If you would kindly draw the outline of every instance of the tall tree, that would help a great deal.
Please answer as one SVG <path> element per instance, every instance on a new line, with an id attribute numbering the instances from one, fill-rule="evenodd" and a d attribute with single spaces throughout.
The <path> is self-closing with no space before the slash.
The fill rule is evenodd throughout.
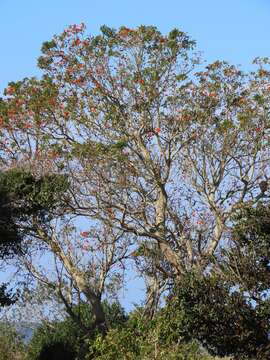
<path id="1" fill-rule="evenodd" d="M 71 26 L 58 36 L 43 44 L 39 65 L 44 74 L 41 80 L 32 78 L 10 84 L 0 105 L 2 163 L 8 167 L 14 164 L 31 167 L 31 171 L 39 174 L 53 172 L 68 174 L 70 183 L 68 207 L 71 214 L 95 221 L 106 232 L 100 244 L 111 234 L 115 240 L 108 241 L 114 248 L 109 253 L 118 253 L 105 268 L 126 257 L 128 245 L 133 259 L 140 257 L 139 266 L 150 277 L 158 270 L 157 282 L 164 278 L 180 278 L 187 269 L 196 268 L 204 270 L 222 242 L 226 241 L 234 213 L 245 203 L 252 205 L 266 197 L 269 173 L 269 121 L 268 117 L 270 80 L 266 61 L 258 60 L 258 71 L 248 74 L 224 62 L 216 62 L 202 69 L 193 51 L 194 43 L 184 32 L 174 29 L 165 37 L 154 27 L 122 28 L 116 30 L 103 26 L 99 36 L 85 35 L 85 25 Z M 62 252 L 55 232 L 50 238 L 43 236 L 43 240 L 58 257 L 81 290 L 87 294 L 85 282 L 74 267 L 75 260 Z M 104 278 L 91 267 L 94 278 Z"/>

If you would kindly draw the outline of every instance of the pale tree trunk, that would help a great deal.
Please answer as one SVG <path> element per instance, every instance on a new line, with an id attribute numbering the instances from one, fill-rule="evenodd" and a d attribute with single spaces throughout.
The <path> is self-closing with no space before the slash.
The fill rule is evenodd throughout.
<path id="1" fill-rule="evenodd" d="M 104 335 L 107 331 L 107 327 L 105 315 L 104 311 L 102 307 L 101 298 L 101 291 L 95 291 L 89 283 L 85 276 L 74 264 L 70 255 L 66 254 L 61 247 L 58 242 L 53 236 L 50 239 L 47 234 L 41 230 L 39 230 L 39 234 L 44 240 L 48 244 L 55 255 L 62 263 L 72 279 L 73 279 L 79 291 L 84 294 L 87 299 L 91 305 L 94 317 L 93 328 L 92 330 L 97 329 Z"/>
<path id="2" fill-rule="evenodd" d="M 156 269 L 153 265 L 153 270 L 152 274 L 147 274 L 146 277 L 146 300 L 144 314 L 148 319 L 152 319 L 157 311 L 162 290 L 164 283 L 162 284 L 158 276 L 158 272 L 157 274 Z"/>
<path id="3" fill-rule="evenodd" d="M 104 311 L 102 307 L 101 298 L 101 294 L 97 295 L 90 287 L 84 277 L 84 275 L 79 273 L 74 269 L 74 271 L 72 275 L 76 283 L 79 290 L 84 294 L 91 305 L 94 317 L 93 329 L 98 329 L 104 336 L 107 331 L 107 328 L 106 319 Z"/>
<path id="4" fill-rule="evenodd" d="M 167 204 L 167 199 L 165 190 L 162 184 L 158 190 L 158 195 L 157 200 L 155 205 L 156 211 L 156 234 L 159 238 L 159 242 L 158 245 L 162 253 L 166 259 L 173 267 L 177 275 L 182 274 L 183 270 L 177 255 L 175 251 L 173 251 L 169 244 L 166 242 L 165 235 L 165 224 Z"/>

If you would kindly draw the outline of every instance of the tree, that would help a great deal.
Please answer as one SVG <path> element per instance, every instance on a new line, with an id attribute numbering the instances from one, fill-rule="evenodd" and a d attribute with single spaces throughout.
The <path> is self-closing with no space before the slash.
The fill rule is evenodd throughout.
<path id="1" fill-rule="evenodd" d="M 67 253 L 61 248 L 65 242 L 58 232 L 43 233 L 40 237 L 64 267 L 69 277 L 96 308 L 100 325 L 104 322 L 104 316 L 99 312 L 101 295 L 107 275 L 117 262 L 120 266 L 126 258 L 136 259 L 140 269 L 157 283 L 155 294 L 150 292 L 150 304 L 154 304 L 165 279 L 180 279 L 187 269 L 199 268 L 202 273 L 208 266 L 211 258 L 228 235 L 234 213 L 246 203 L 251 206 L 268 196 L 267 188 L 269 172 L 269 124 L 268 115 L 270 78 L 266 60 L 258 60 L 258 70 L 249 74 L 244 73 L 234 66 L 218 61 L 202 69 L 193 51 L 194 43 L 184 32 L 174 29 L 165 37 L 154 27 L 141 26 L 136 29 L 122 28 L 116 30 L 103 26 L 99 36 L 84 35 L 85 25 L 71 26 L 58 36 L 43 44 L 41 56 L 38 63 L 44 74 L 40 80 L 32 78 L 9 84 L 0 105 L 0 113 L 2 128 L 1 146 L 3 166 L 27 166 L 35 174 L 51 173 L 68 174 L 70 185 L 67 206 L 69 215 L 90 219 L 103 235 L 98 240 L 95 252 L 101 251 L 104 256 L 101 264 L 91 260 L 90 279 L 102 279 L 96 288 L 75 265 L 74 253 Z M 94 239 L 98 233 L 89 232 Z"/>

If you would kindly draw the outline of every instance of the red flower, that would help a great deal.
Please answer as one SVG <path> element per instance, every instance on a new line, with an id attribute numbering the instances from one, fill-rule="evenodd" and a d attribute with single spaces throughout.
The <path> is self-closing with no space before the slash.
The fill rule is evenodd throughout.
<path id="1" fill-rule="evenodd" d="M 158 127 L 154 129 L 155 133 L 158 134 L 161 132 L 161 129 Z"/>
<path id="2" fill-rule="evenodd" d="M 260 132 L 262 130 L 261 127 L 259 127 L 255 128 L 256 133 L 257 132 Z"/>
<path id="3" fill-rule="evenodd" d="M 82 77 L 79 78 L 74 80 L 73 83 L 75 84 L 80 85 L 84 83 L 84 78 Z"/>
<path id="4" fill-rule="evenodd" d="M 197 221 L 197 224 L 202 225 L 204 224 L 204 221 L 200 219 L 200 220 Z"/>
<path id="5" fill-rule="evenodd" d="M 101 84 L 94 78 L 92 78 L 92 80 L 93 84 L 97 87 L 95 88 L 101 88 Z"/>
<path id="6" fill-rule="evenodd" d="M 90 232 L 84 231 L 80 233 L 81 237 L 85 238 L 89 237 L 89 233 Z"/>
<path id="7" fill-rule="evenodd" d="M 22 99 L 18 99 L 17 101 L 16 99 L 16 105 L 19 106 L 25 103 L 24 102 Z"/>
<path id="8" fill-rule="evenodd" d="M 73 45 L 77 46 L 81 44 L 81 40 L 79 39 L 75 39 L 73 43 Z"/>

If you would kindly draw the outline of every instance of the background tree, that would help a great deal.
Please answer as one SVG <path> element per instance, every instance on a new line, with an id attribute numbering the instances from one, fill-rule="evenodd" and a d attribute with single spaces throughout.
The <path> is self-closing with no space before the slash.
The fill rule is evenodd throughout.
<path id="1" fill-rule="evenodd" d="M 22 251 L 22 243 L 24 236 L 22 229 L 18 225 L 18 223 L 23 216 L 25 216 L 24 211 L 21 206 L 17 206 L 14 202 L 13 195 L 11 189 L 6 187 L 5 183 L 8 178 L 12 177 L 12 173 L 1 172 L 0 177 L 0 257 L 2 262 L 7 259 L 11 259 L 18 256 Z M 7 290 L 7 284 L 2 284 L 0 288 L 0 306 L 8 306 L 14 304 L 16 297 L 12 292 Z"/>

